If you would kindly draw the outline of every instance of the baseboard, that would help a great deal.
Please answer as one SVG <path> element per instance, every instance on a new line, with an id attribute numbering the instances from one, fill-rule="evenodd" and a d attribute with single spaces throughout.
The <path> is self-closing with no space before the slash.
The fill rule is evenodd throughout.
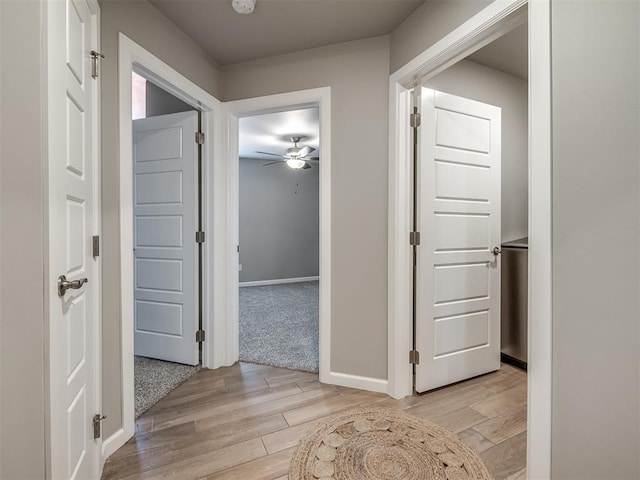
<path id="1" fill-rule="evenodd" d="M 321 375 L 320 381 L 324 383 L 364 390 L 381 393 L 388 393 L 388 380 L 379 379 L 334 372 L 330 372 L 326 375 Z"/>
<path id="2" fill-rule="evenodd" d="M 124 445 L 129 438 L 126 438 L 124 429 L 120 428 L 102 443 L 102 457 L 103 463 L 111 455 L 123 445 Z"/>
<path id="3" fill-rule="evenodd" d="M 309 277 L 301 277 L 295 278 L 277 279 L 257 281 L 241 282 L 240 281 L 239 286 L 240 287 L 263 286 L 280 284 L 293 283 L 313 281 L 318 281 L 320 276 L 311 276 Z"/>

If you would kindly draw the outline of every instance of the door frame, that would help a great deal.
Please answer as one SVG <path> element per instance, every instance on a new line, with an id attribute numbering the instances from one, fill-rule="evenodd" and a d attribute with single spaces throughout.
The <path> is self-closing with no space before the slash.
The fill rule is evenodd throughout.
<path id="1" fill-rule="evenodd" d="M 411 89 L 525 22 L 529 22 L 529 316 L 527 467 L 528 478 L 549 478 L 551 457 L 552 315 L 551 301 L 552 283 L 551 268 L 552 196 L 551 183 L 552 163 L 551 140 L 551 19 L 550 0 L 496 0 L 390 76 L 389 201 L 388 351 L 389 395 L 399 398 L 412 394 L 412 370 L 407 353 L 412 348 L 411 293 L 411 248 L 408 241 L 411 213 L 411 134 L 409 124 L 411 108 Z"/>
<path id="2" fill-rule="evenodd" d="M 230 160 L 229 165 L 229 244 L 234 246 L 239 245 L 239 156 L 238 152 L 239 134 L 239 118 L 255 115 L 280 112 L 317 105 L 319 109 L 320 123 L 320 149 L 322 158 L 319 166 L 320 216 L 319 263 L 319 377 L 321 382 L 326 383 L 351 386 L 352 382 L 331 371 L 330 365 L 331 317 L 331 87 L 318 88 L 225 102 L 225 106 L 228 112 L 227 127 L 229 141 L 228 150 Z M 239 348 L 239 303 L 238 296 L 239 280 L 238 275 L 239 255 L 236 248 L 229 250 L 228 261 L 236 273 L 227 285 L 230 296 L 233 296 L 233 309 L 230 313 L 228 325 L 233 339 L 234 358 L 238 360 Z"/>
<path id="3" fill-rule="evenodd" d="M 134 369 L 133 365 L 134 349 L 133 254 L 133 200 L 132 119 L 131 76 L 133 71 L 152 81 L 173 95 L 201 112 L 201 128 L 205 135 L 206 140 L 202 150 L 202 173 L 203 183 L 202 212 L 204 223 L 203 228 L 208 235 L 203 247 L 202 265 L 203 271 L 202 289 L 203 327 L 208 333 L 208 340 L 202 344 L 202 367 L 215 368 L 232 363 L 224 333 L 228 304 L 213 285 L 222 285 L 227 281 L 226 262 L 226 241 L 224 229 L 213 229 L 213 225 L 223 225 L 227 207 L 226 196 L 226 171 L 223 141 L 225 136 L 221 102 L 121 32 L 118 35 L 118 99 L 119 133 L 120 293 L 121 357 L 122 427 L 103 442 L 103 458 L 107 458 L 135 434 L 134 404 Z"/>

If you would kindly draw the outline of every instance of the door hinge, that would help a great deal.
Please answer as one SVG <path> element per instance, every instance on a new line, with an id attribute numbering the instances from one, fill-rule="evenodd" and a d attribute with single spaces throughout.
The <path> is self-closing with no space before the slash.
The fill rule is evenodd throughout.
<path id="1" fill-rule="evenodd" d="M 99 75 L 99 70 L 98 61 L 103 58 L 105 58 L 105 55 L 101 53 L 94 50 L 91 50 L 90 54 L 92 58 L 92 70 L 91 74 L 93 79 L 97 79 Z"/>
<path id="2" fill-rule="evenodd" d="M 195 132 L 195 142 L 200 145 L 205 143 L 205 134 L 202 132 Z"/>
<path id="3" fill-rule="evenodd" d="M 92 237 L 92 241 L 93 257 L 99 257 L 100 253 L 100 237 L 96 235 Z"/>
<path id="4" fill-rule="evenodd" d="M 199 330 L 197 331 L 196 332 L 196 343 L 201 343 L 205 341 L 205 331 L 203 330 Z"/>
<path id="5" fill-rule="evenodd" d="M 411 350 L 409 353 L 409 363 L 412 364 L 416 365 L 420 363 L 419 360 L 419 352 L 415 350 Z"/>
<path id="6" fill-rule="evenodd" d="M 420 245 L 420 232 L 414 231 L 410 232 L 410 236 L 409 241 L 411 246 L 416 246 Z"/>
<path id="7" fill-rule="evenodd" d="M 410 125 L 412 128 L 416 128 L 420 126 L 421 124 L 421 117 L 420 113 L 413 113 L 411 114 L 410 115 Z"/>
<path id="8" fill-rule="evenodd" d="M 99 414 L 95 414 L 93 418 L 93 431 L 94 439 L 97 439 L 101 437 L 101 424 L 102 420 L 106 419 L 107 417 L 103 415 Z"/>
<path id="9" fill-rule="evenodd" d="M 197 231 L 195 235 L 196 243 L 204 243 L 205 241 L 205 232 L 203 231 Z"/>

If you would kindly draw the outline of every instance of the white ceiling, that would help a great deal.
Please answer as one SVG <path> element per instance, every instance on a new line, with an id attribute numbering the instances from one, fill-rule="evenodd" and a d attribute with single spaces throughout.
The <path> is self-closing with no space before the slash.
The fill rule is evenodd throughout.
<path id="1" fill-rule="evenodd" d="M 283 112 L 266 114 L 248 117 L 240 118 L 239 123 L 239 158 L 246 158 L 269 161 L 278 161 L 277 157 L 254 153 L 258 151 L 270 152 L 281 155 L 293 145 L 289 138 L 293 136 L 300 136 L 301 140 L 298 146 L 310 146 L 316 149 L 308 156 L 313 157 L 319 157 L 319 112 L 318 107 Z"/>
<path id="2" fill-rule="evenodd" d="M 334 44 L 389 34 L 424 2 L 424 0 L 258 0 L 253 14 L 239 15 L 232 9 L 231 0 L 149 0 L 152 4 L 204 49 L 221 66 Z"/>
<path id="3" fill-rule="evenodd" d="M 528 24 L 525 23 L 469 56 L 467 59 L 487 66 L 494 69 L 513 75 L 526 80 L 528 79 Z"/>

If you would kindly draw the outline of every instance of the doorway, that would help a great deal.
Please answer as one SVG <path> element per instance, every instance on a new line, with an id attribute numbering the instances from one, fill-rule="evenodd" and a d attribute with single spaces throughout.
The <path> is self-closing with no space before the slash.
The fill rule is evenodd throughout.
<path id="1" fill-rule="evenodd" d="M 520 364 L 526 364 L 526 352 L 518 352 L 514 344 L 526 344 L 526 309 L 522 319 L 515 318 L 514 304 L 527 305 L 526 280 L 526 241 L 528 235 L 528 29 L 526 22 L 424 82 L 414 90 L 414 104 L 421 117 L 420 125 L 413 129 L 417 141 L 415 230 L 421 232 L 421 244 L 414 247 L 416 255 L 416 324 L 414 330 L 416 348 L 423 360 L 416 366 L 416 390 L 421 392 L 500 369 L 501 351 L 524 356 Z M 524 250 L 525 262 L 513 262 L 513 240 Z M 519 298 L 517 281 L 525 277 L 523 298 Z M 518 319 L 525 323 L 520 329 Z"/>
<path id="2" fill-rule="evenodd" d="M 314 162 L 311 167 L 303 170 L 310 171 L 317 167 L 318 181 L 318 212 L 319 218 L 318 251 L 318 366 L 320 381 L 325 383 L 342 384 L 350 381 L 331 372 L 330 357 L 331 322 L 331 131 L 330 127 L 331 111 L 331 91 L 329 87 L 319 88 L 236 101 L 226 103 L 230 116 L 229 121 L 230 143 L 229 148 L 232 158 L 237 158 L 238 162 L 233 162 L 230 183 L 233 190 L 231 197 L 235 203 L 230 206 L 233 217 L 234 226 L 231 232 L 233 236 L 229 243 L 238 246 L 239 251 L 228 257 L 236 269 L 235 280 L 228 286 L 238 292 L 250 287 L 238 288 L 240 263 L 244 272 L 246 266 L 240 259 L 243 254 L 240 238 L 240 205 L 240 158 L 239 145 L 240 121 L 245 118 L 290 111 L 305 110 L 316 108 L 318 113 L 319 139 L 317 150 L 321 155 L 316 163 L 311 152 L 309 163 Z M 231 318 L 230 326 L 237 341 L 236 348 L 239 344 L 239 303 L 236 303 L 235 318 Z M 281 143 L 287 148 L 305 148 L 302 138 L 297 147 L 284 135 L 292 136 L 293 130 L 282 132 Z M 275 164 L 262 167 L 259 162 L 257 168 L 264 170 L 276 168 L 281 170 L 292 167 Z M 279 151 L 264 150 L 275 155 L 267 155 L 279 164 Z M 307 277 L 291 277 L 287 274 L 291 278 L 299 280 L 315 280 Z M 295 184 L 289 184 L 293 189 L 290 193 L 296 196 Z M 308 288 L 310 282 L 296 282 L 305 284 Z M 305 186 L 298 181 L 298 187 Z M 236 294 L 235 301 L 239 300 Z"/>
<path id="3" fill-rule="evenodd" d="M 242 117 L 239 122 L 239 357 L 241 361 L 315 373 L 319 370 L 319 172 L 320 167 L 319 108 L 313 107 Z"/>
<path id="4" fill-rule="evenodd" d="M 205 333 L 205 341 L 202 345 L 202 367 L 209 368 L 233 363 L 232 353 L 226 347 L 225 333 L 228 315 L 226 302 L 217 297 L 218 291 L 210 288 L 214 281 L 218 285 L 225 283 L 218 278 L 227 276 L 227 255 L 226 234 L 211 227 L 226 211 L 229 205 L 219 198 L 213 199 L 215 193 L 224 199 L 227 183 L 224 162 L 215 162 L 214 158 L 221 158 L 223 132 L 219 129 L 223 123 L 222 104 L 218 100 L 121 33 L 118 36 L 118 67 L 119 155 L 119 194 L 120 216 L 119 220 L 120 256 L 119 261 L 120 279 L 120 335 L 121 347 L 119 355 L 121 386 L 120 392 L 122 417 L 122 427 L 111 434 L 104 442 L 103 457 L 107 457 L 133 436 L 135 430 L 134 357 L 134 321 L 135 317 L 134 286 L 134 265 L 133 166 L 132 73 L 136 72 L 162 89 L 200 112 L 200 130 L 204 135 L 204 143 L 200 147 L 202 151 L 202 175 L 203 193 L 201 214 L 203 230 L 209 234 L 202 245 L 202 326 Z"/>
<path id="5" fill-rule="evenodd" d="M 431 77 L 452 64 L 527 21 L 529 25 L 529 58 L 531 69 L 529 84 L 529 262 L 529 321 L 527 442 L 528 474 L 531 478 L 545 478 L 550 475 L 551 407 L 552 364 L 551 359 L 552 324 L 551 293 L 552 278 L 551 257 L 551 182 L 552 164 L 551 160 L 550 5 L 544 2 L 528 2 L 524 0 L 512 0 L 505 2 L 494 2 L 392 75 L 390 79 L 390 221 L 389 248 L 390 264 L 389 289 L 389 394 L 399 399 L 412 391 L 411 369 L 407 367 L 406 352 L 411 350 L 411 322 L 404 319 L 411 319 L 411 253 L 406 237 L 410 227 L 410 131 L 407 119 L 410 113 L 410 91 L 419 80 Z"/>
<path id="6" fill-rule="evenodd" d="M 405 209 L 396 217 L 408 231 L 423 231 L 415 254 L 406 248 L 402 257 L 392 257 L 395 268 L 402 270 L 406 258 L 408 284 L 402 286 L 411 319 L 412 255 L 418 265 L 416 325 L 407 324 L 405 341 L 411 342 L 415 330 L 417 343 L 404 348 L 418 352 L 414 355 L 417 391 L 426 391 L 492 371 L 501 378 L 514 368 L 500 365 L 500 296 L 501 244 L 528 236 L 529 133 L 528 80 L 497 65 L 488 65 L 482 51 L 503 43 L 514 44 L 510 34 L 524 39 L 521 58 L 526 70 L 528 54 L 525 8 L 510 18 L 503 31 L 489 35 L 463 56 L 461 47 L 455 58 L 440 59 L 440 65 L 430 64 L 417 76 L 415 63 L 413 80 L 392 94 L 401 121 L 406 113 L 407 124 L 414 105 L 419 107 L 421 116 L 417 135 L 409 128 L 392 135 L 392 150 L 398 153 L 397 159 L 411 157 L 412 138 L 418 138 L 418 170 L 415 178 L 412 169 L 392 172 L 392 183 L 407 188 L 416 177 L 417 202 L 413 209 L 411 195 L 398 201 Z M 509 389 L 510 405 L 519 405 L 520 410 L 499 407 L 492 411 L 479 408 L 492 418 L 473 425 L 474 435 L 493 441 L 486 455 L 514 446 L 510 451 L 519 451 L 512 473 L 522 472 L 526 466 L 524 440 L 528 434 L 526 407 L 530 391 L 524 383 Z M 390 366 L 391 394 L 401 381 L 411 390 L 412 383 L 411 368 Z M 496 436 L 489 426 L 503 422 L 517 426 L 512 437 Z M 391 311 L 390 352 L 395 348 L 393 319 L 397 310 Z M 396 289 L 390 296 L 392 309 L 401 304 Z M 396 362 L 406 362 L 406 352 L 399 351 Z M 420 93 L 417 103 L 412 103 L 413 91 Z M 502 150 L 492 159 L 498 141 Z M 518 369 L 518 377 L 526 379 L 527 375 Z M 398 282 L 391 280 L 391 288 L 398 287 Z M 487 359 L 475 358 L 488 352 Z M 496 130 L 501 133 L 502 139 L 495 137 Z M 449 135 L 456 130 L 464 135 Z M 412 222 L 414 213 L 419 221 Z M 405 236 L 399 242 L 408 243 Z"/>
<path id="7" fill-rule="evenodd" d="M 201 177 L 201 151 L 198 135 L 200 131 L 200 112 L 134 71 L 132 75 L 133 173 L 134 293 L 134 345 L 135 417 L 137 418 L 172 390 L 197 372 L 200 366 L 200 343 L 197 336 L 202 324 L 202 260 L 201 242 L 198 233 L 202 230 L 201 205 L 202 192 Z"/>

